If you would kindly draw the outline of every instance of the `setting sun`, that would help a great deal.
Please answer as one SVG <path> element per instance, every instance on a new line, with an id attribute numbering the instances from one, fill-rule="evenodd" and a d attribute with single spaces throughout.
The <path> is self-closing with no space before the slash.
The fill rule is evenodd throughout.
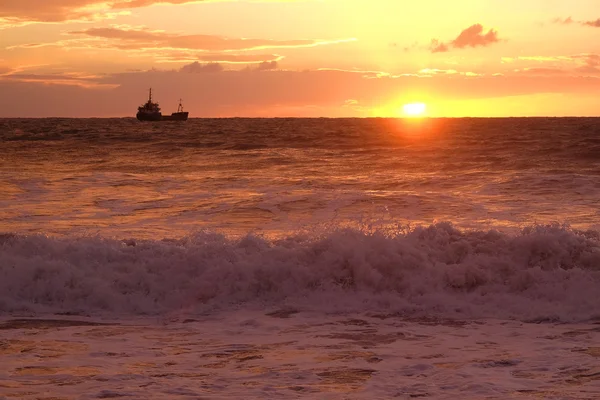
<path id="1" fill-rule="evenodd" d="M 424 115 L 426 110 L 426 105 L 423 103 L 409 103 L 411 104 L 406 104 L 402 107 L 403 113 L 405 116 L 412 117 L 419 117 Z"/>

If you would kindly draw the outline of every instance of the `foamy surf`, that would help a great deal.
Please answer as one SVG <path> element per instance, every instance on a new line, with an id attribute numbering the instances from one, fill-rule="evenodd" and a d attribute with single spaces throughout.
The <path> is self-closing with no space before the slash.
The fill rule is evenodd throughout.
<path id="1" fill-rule="evenodd" d="M 406 316 L 433 316 L 445 318 L 491 318 L 527 321 L 589 321 L 600 317 L 600 244 L 597 231 L 582 232 L 559 226 L 534 226 L 513 234 L 490 230 L 459 230 L 447 222 L 402 232 L 367 232 L 350 229 L 341 229 L 318 235 L 298 235 L 276 240 L 249 235 L 235 239 L 204 231 L 178 240 L 117 240 L 92 237 L 71 237 L 55 238 L 40 236 L 2 235 L 0 249 L 0 310 L 6 314 L 42 314 L 65 313 L 84 315 L 164 315 L 186 313 L 190 315 L 244 308 L 285 307 L 306 311 L 328 313 L 383 312 Z"/>

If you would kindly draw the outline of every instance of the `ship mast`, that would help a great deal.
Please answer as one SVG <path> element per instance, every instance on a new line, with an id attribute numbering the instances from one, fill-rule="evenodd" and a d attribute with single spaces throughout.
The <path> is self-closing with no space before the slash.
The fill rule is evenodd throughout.
<path id="1" fill-rule="evenodd" d="M 149 92 L 149 103 L 153 102 L 152 101 L 152 90 L 150 87 Z"/>

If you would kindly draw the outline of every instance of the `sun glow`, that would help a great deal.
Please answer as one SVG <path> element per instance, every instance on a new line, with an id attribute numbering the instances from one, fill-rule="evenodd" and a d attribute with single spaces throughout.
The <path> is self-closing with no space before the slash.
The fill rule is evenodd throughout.
<path id="1" fill-rule="evenodd" d="M 411 103 L 409 104 L 405 104 L 402 108 L 403 114 L 408 117 L 419 117 L 424 116 L 427 108 L 425 103 Z"/>

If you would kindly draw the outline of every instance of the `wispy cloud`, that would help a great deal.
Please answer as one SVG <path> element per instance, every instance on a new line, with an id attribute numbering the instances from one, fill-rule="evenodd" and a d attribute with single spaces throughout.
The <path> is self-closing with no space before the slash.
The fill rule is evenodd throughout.
<path id="1" fill-rule="evenodd" d="M 552 22 L 556 24 L 570 25 L 571 24 L 576 22 L 571 18 L 573 17 L 568 17 L 566 18 L 555 18 Z"/>
<path id="2" fill-rule="evenodd" d="M 432 39 L 431 42 L 430 48 L 431 52 L 435 53 L 442 52 L 448 52 L 450 49 L 449 45 L 440 41 L 437 39 Z"/>
<path id="3" fill-rule="evenodd" d="M 46 0 L 42 1 L 34 0 L 3 0 L 0 9 L 0 29 L 5 28 L 15 27 L 37 23 L 87 22 L 108 19 L 112 19 L 119 15 L 128 14 L 129 12 L 125 10 L 114 10 L 116 1 L 88 0 Z"/>
<path id="4" fill-rule="evenodd" d="M 549 75 L 564 74 L 568 72 L 564 69 L 558 68 L 533 67 L 532 67 L 527 67 L 529 68 L 518 69 L 513 72 L 524 74 L 539 75 Z"/>
<path id="5" fill-rule="evenodd" d="M 236 1 L 234 0 L 3 0 L 0 4 L 0 29 L 20 26 L 37 23 L 87 22 L 108 19 L 114 19 L 117 15 L 130 14 L 128 10 L 156 5 L 175 5 L 223 1 Z M 285 2 L 293 0 L 253 0 L 257 1 L 278 1 Z"/>
<path id="6" fill-rule="evenodd" d="M 179 69 L 180 72 L 189 73 L 217 73 L 226 71 L 222 64 L 217 62 L 205 63 L 201 63 L 195 60 L 195 62 L 185 65 Z M 270 71 L 278 69 L 278 61 L 266 61 L 264 62 L 256 63 L 256 66 L 251 69 L 259 71 Z"/>
<path id="7" fill-rule="evenodd" d="M 263 71 L 274 70 L 278 68 L 278 62 L 275 60 L 271 61 L 264 61 L 259 64 L 258 63 L 257 69 Z"/>
<path id="8" fill-rule="evenodd" d="M 308 39 L 288 40 L 255 39 L 249 38 L 236 38 L 213 35 L 190 35 L 172 34 L 161 31 L 129 27 L 108 27 L 106 28 L 91 28 L 83 30 L 68 32 L 72 35 L 84 35 L 90 37 L 111 40 L 113 47 L 123 49 L 153 49 L 160 48 L 183 49 L 190 49 L 206 51 L 241 51 L 260 50 L 280 48 L 288 48 L 311 47 L 355 41 L 355 38 L 350 38 L 334 40 L 312 40 Z"/>
<path id="9" fill-rule="evenodd" d="M 224 69 L 222 65 L 218 63 L 214 63 L 202 64 L 198 62 L 194 62 L 184 66 L 180 70 L 180 72 L 191 73 L 213 73 L 222 72 Z"/>
<path id="10" fill-rule="evenodd" d="M 600 18 L 592 21 L 585 21 L 584 20 L 583 25 L 588 26 L 594 27 L 596 28 L 600 28 Z"/>
<path id="11" fill-rule="evenodd" d="M 26 49 L 33 50 L 46 47 L 55 47 L 60 50 L 71 51 L 99 50 L 106 51 L 126 52 L 128 58 L 148 59 L 158 63 L 180 63 L 197 61 L 236 64 L 257 64 L 265 62 L 278 62 L 284 59 L 284 55 L 269 53 L 270 49 L 285 49 L 306 48 L 352 42 L 357 39 L 321 40 L 306 39 L 286 40 L 279 40 L 248 38 L 239 38 L 214 35 L 186 35 L 153 30 L 143 27 L 135 27 L 120 25 L 105 28 L 94 28 L 67 32 L 72 38 L 52 42 L 40 43 L 26 43 L 7 47 L 7 50 L 20 49 Z"/>
<path id="12" fill-rule="evenodd" d="M 600 55 L 592 53 L 584 53 L 565 56 L 534 56 L 502 57 L 502 64 L 514 65 L 517 66 L 531 64 L 532 62 L 544 66 L 536 67 L 525 66 L 516 69 L 512 72 L 520 73 L 537 74 L 549 75 L 550 74 L 568 74 L 578 76 L 596 76 L 600 75 Z"/>
<path id="13" fill-rule="evenodd" d="M 520 56 L 518 57 L 502 57 L 501 59 L 502 63 L 510 63 L 518 61 L 524 61 L 547 62 L 553 62 L 572 61 L 572 56 Z"/>
<path id="14" fill-rule="evenodd" d="M 441 75 L 452 76 L 457 75 L 455 76 L 472 77 L 479 77 L 484 75 L 482 74 L 468 71 L 466 72 L 462 72 L 455 69 L 444 69 L 430 68 L 426 68 L 418 71 L 418 76 L 436 76 Z"/>
<path id="15" fill-rule="evenodd" d="M 583 26 L 593 27 L 596 28 L 600 28 L 600 18 L 599 18 L 595 20 L 582 20 L 578 21 L 571 18 L 573 17 L 568 17 L 566 18 L 555 18 L 552 22 L 556 24 L 566 25 L 577 24 Z"/>
<path id="16" fill-rule="evenodd" d="M 587 74 L 600 75 L 600 54 L 579 54 L 581 55 L 572 56 L 574 60 L 580 63 L 576 71 Z"/>
<path id="17" fill-rule="evenodd" d="M 492 29 L 485 33 L 482 24 L 474 24 L 460 33 L 455 39 L 449 42 L 443 42 L 437 39 L 432 39 L 430 46 L 430 50 L 434 53 L 441 52 L 447 52 L 452 48 L 463 49 L 469 47 L 484 47 L 499 42 L 498 33 L 496 30 Z"/>
<path id="18" fill-rule="evenodd" d="M 2 59 L 1 61 L 0 59 L 0 76 L 14 72 L 14 68 L 4 64 Z"/>
<path id="19" fill-rule="evenodd" d="M 458 74 L 458 71 L 454 69 L 449 69 L 445 70 L 443 69 L 425 68 L 427 69 L 422 69 L 418 72 L 421 74 L 432 75 L 440 75 L 438 74 L 447 75 L 451 75 Z"/>
<path id="20" fill-rule="evenodd" d="M 117 87 L 119 85 L 112 83 L 107 83 L 99 82 L 100 76 L 80 73 L 41 74 L 8 73 L 4 75 L 0 74 L 0 80 L 16 82 L 39 83 L 45 85 L 59 85 L 76 86 L 86 88 L 92 88 L 109 89 Z"/>
<path id="21" fill-rule="evenodd" d="M 409 76 L 416 77 L 422 77 L 415 73 L 392 74 L 388 72 L 382 71 L 362 70 L 358 69 L 353 69 L 331 68 L 318 68 L 317 71 L 330 71 L 357 74 L 361 75 L 364 79 L 389 78 L 396 78 Z"/>
<path id="22" fill-rule="evenodd" d="M 223 53 L 211 53 L 192 51 L 160 51 L 150 51 L 141 53 L 153 58 L 158 63 L 171 63 L 194 62 L 204 62 L 226 64 L 247 64 L 276 63 L 284 58 L 284 56 L 273 54 L 245 54 Z"/>

